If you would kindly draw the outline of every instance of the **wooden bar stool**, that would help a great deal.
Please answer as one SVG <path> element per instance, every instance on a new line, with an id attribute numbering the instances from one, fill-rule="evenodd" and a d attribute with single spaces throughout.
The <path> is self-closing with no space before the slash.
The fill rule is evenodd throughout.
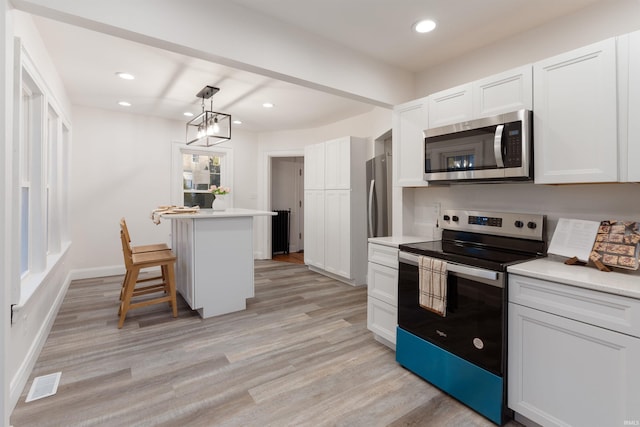
<path id="1" fill-rule="evenodd" d="M 121 292 L 118 328 L 122 328 L 126 315 L 129 310 L 159 303 L 169 303 L 173 313 L 173 318 L 177 317 L 177 309 L 174 264 L 176 260 L 175 254 L 170 250 L 136 253 L 132 253 L 127 236 L 121 229 L 121 240 L 126 270 L 125 278 Z M 161 275 L 154 279 L 162 279 L 162 282 L 146 286 L 136 287 L 139 283 L 148 281 L 151 279 L 139 279 L 140 270 L 153 267 L 161 267 Z M 160 292 L 160 296 L 144 299 L 134 302 L 133 298 Z"/>
<path id="2" fill-rule="evenodd" d="M 122 217 L 120 223 L 121 233 L 124 233 L 129 250 L 133 254 L 170 250 L 170 248 L 164 243 L 151 244 L 147 245 L 132 246 L 130 234 L 124 217 Z M 161 268 L 161 274 L 149 277 L 142 278 L 138 277 L 136 284 L 162 281 L 162 283 L 157 283 L 150 285 L 135 288 L 133 296 L 142 295 L 146 293 L 151 293 L 163 287 L 167 280 L 166 277 L 166 271 Z M 124 295 L 125 285 L 129 275 L 128 269 L 121 286 L 120 299 L 122 302 Z"/>
<path id="3" fill-rule="evenodd" d="M 120 221 L 120 225 L 121 229 L 124 233 L 133 254 L 134 253 L 151 252 L 161 250 L 168 250 L 170 249 L 168 245 L 164 243 L 161 243 L 145 245 L 131 246 L 131 239 L 126 222 L 123 216 Z"/>

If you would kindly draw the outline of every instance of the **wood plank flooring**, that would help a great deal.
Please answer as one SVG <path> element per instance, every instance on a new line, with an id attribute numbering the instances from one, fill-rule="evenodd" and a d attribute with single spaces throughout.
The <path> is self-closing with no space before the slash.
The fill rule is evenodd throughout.
<path id="1" fill-rule="evenodd" d="M 122 329 L 117 328 L 118 297 L 122 276 L 78 281 L 72 283 L 30 379 L 11 417 L 12 426 L 447 426 L 492 426 L 492 423 L 398 365 L 391 350 L 376 341 L 366 327 L 366 287 L 354 288 L 308 270 L 306 266 L 272 261 L 256 261 L 256 296 L 248 301 L 247 310 L 204 320 L 181 301 L 178 319 L 171 318 L 169 306 L 155 305 L 130 312 Z M 62 371 L 61 381 L 56 395 L 28 403 L 24 400 L 34 377 Z"/>

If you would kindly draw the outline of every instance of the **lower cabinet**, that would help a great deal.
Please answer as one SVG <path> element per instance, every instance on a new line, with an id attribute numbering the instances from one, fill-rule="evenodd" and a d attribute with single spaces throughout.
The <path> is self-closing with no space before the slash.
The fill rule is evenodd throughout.
<path id="1" fill-rule="evenodd" d="M 368 254 L 368 273 L 367 277 L 368 287 L 367 326 L 376 336 L 382 342 L 395 350 L 397 319 L 397 311 L 398 249 L 380 244 L 369 243 Z"/>
<path id="2" fill-rule="evenodd" d="M 637 300 L 548 281 L 513 275 L 509 278 L 508 406 L 517 413 L 543 426 L 591 426 L 640 425 L 640 339 L 637 335 L 640 307 Z M 616 331 L 616 323 L 625 333 Z"/>

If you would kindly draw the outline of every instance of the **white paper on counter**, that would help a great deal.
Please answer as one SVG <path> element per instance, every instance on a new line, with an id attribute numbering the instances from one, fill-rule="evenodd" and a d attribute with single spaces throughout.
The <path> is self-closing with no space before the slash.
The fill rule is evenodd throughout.
<path id="1" fill-rule="evenodd" d="M 587 262 L 595 241 L 600 222 L 596 221 L 591 221 L 560 218 L 553 235 L 547 252 L 554 254 L 571 258 L 575 256 L 581 261 Z"/>

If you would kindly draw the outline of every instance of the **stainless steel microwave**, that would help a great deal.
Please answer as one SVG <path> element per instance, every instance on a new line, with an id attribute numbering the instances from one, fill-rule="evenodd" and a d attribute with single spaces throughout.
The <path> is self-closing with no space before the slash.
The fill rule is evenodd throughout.
<path id="1" fill-rule="evenodd" d="M 520 110 L 512 112 L 451 125 L 425 130 L 425 149 L 424 180 L 434 184 L 465 183 L 499 181 L 525 181 L 533 179 L 532 111 Z"/>

